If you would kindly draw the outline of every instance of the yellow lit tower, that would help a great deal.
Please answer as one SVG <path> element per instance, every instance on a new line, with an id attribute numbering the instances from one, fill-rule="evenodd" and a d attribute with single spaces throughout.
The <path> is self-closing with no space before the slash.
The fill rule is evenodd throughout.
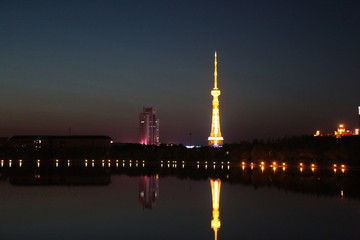
<path id="1" fill-rule="evenodd" d="M 219 179 L 210 179 L 211 190 L 212 196 L 212 214 L 211 227 L 214 231 L 214 240 L 217 240 L 218 238 L 218 230 L 219 230 L 221 226 L 221 222 L 219 218 L 220 212 L 219 208 L 220 206 L 220 198 L 221 180 Z"/>
<path id="2" fill-rule="evenodd" d="M 212 91 L 211 92 L 212 97 L 213 95 L 212 108 L 212 120 L 210 136 L 208 138 L 208 143 L 210 146 L 217 147 L 221 147 L 223 144 L 223 138 L 221 134 L 220 125 L 219 101 L 218 97 L 220 96 L 220 91 L 217 86 L 218 86 L 218 80 L 217 75 L 218 77 L 217 68 L 217 55 L 215 51 L 214 68 L 214 87 Z"/>

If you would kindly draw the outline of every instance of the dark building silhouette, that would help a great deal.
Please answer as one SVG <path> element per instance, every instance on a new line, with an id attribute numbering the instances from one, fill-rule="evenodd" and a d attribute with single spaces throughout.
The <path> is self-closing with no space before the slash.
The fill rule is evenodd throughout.
<path id="1" fill-rule="evenodd" d="M 56 136 L 34 135 L 29 135 L 25 136 L 14 136 L 11 138 L 9 140 L 11 148 L 18 151 L 33 152 L 41 152 L 62 153 L 67 152 L 78 153 L 82 152 L 97 153 L 101 153 L 101 154 L 109 152 L 111 147 L 112 139 L 107 136 L 85 136 L 81 135 L 67 136 Z"/>

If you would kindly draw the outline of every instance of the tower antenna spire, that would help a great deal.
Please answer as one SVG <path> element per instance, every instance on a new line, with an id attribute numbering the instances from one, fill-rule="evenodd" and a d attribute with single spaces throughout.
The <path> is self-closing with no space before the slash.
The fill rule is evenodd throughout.
<path id="1" fill-rule="evenodd" d="M 215 50 L 214 59 L 214 89 L 219 89 L 217 88 L 218 80 L 217 65 L 217 53 Z"/>

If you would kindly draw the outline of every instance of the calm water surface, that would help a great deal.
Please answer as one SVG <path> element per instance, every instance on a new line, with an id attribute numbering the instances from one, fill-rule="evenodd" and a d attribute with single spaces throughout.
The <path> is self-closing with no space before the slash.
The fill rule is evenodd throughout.
<path id="1" fill-rule="evenodd" d="M 43 185 L 15 184 L 7 178 L 0 182 L 0 240 L 23 239 L 170 239 L 214 239 L 217 231 L 217 240 L 232 239 L 360 239 L 360 203 L 358 198 L 346 198 L 346 191 L 335 195 L 306 194 L 278 187 L 263 185 L 257 188 L 252 184 L 231 183 L 225 180 L 216 180 L 219 200 L 219 209 L 214 209 L 216 200 L 212 195 L 210 181 L 218 177 L 195 180 L 188 177 L 179 178 L 171 175 L 164 176 L 155 174 L 146 176 L 130 176 L 126 174 L 111 173 L 109 184 L 95 185 Z M 218 224 L 218 228 L 210 226 L 212 220 Z"/>

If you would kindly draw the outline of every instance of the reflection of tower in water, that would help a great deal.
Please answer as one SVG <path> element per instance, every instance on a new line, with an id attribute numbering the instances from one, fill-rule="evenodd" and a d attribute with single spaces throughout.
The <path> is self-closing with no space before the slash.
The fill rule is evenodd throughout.
<path id="1" fill-rule="evenodd" d="M 139 177 L 139 200 L 141 204 L 142 204 L 144 208 L 152 209 L 155 207 L 155 203 L 159 193 L 159 179 L 158 175 L 154 176 L 143 176 Z"/>
<path id="2" fill-rule="evenodd" d="M 214 239 L 217 240 L 218 238 L 218 230 L 219 230 L 221 226 L 221 222 L 219 218 L 220 212 L 219 208 L 220 204 L 220 198 L 221 180 L 219 179 L 210 179 L 211 190 L 212 196 L 212 214 L 211 227 L 214 231 Z"/>

